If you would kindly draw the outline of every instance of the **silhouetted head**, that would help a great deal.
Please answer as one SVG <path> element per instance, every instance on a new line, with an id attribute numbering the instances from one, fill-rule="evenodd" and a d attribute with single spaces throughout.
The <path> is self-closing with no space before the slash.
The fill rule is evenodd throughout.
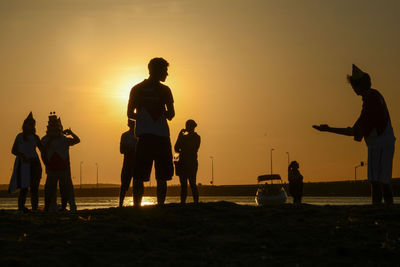
<path id="1" fill-rule="evenodd" d="M 299 167 L 299 165 L 297 161 L 292 161 L 289 166 L 289 169 L 298 169 Z"/>
<path id="2" fill-rule="evenodd" d="M 347 79 L 350 84 L 357 95 L 361 95 L 367 90 L 371 88 L 371 80 L 369 74 L 364 72 L 355 65 L 353 63 L 352 68 L 352 75 L 347 75 Z"/>
<path id="3" fill-rule="evenodd" d="M 197 124 L 194 120 L 190 119 L 186 121 L 185 126 L 186 130 L 189 132 L 193 132 L 194 130 L 197 126 Z"/>
<path id="4" fill-rule="evenodd" d="M 160 81 L 164 82 L 165 81 L 167 76 L 168 76 L 168 68 L 169 64 L 165 59 L 161 58 L 154 58 L 152 59 L 151 59 L 148 65 L 148 66 L 150 77 L 153 80 Z"/>
<path id="5" fill-rule="evenodd" d="M 56 137 L 59 136 L 63 135 L 63 127 L 60 118 L 56 116 L 55 112 L 50 112 L 47 128 L 46 134 L 50 136 Z"/>
<path id="6" fill-rule="evenodd" d="M 35 123 L 36 123 L 33 117 L 33 115 L 31 111 L 24 121 L 22 127 L 23 134 L 27 135 L 30 134 L 34 134 L 36 131 L 35 127 Z"/>
<path id="7" fill-rule="evenodd" d="M 135 120 L 129 119 L 128 120 L 128 124 L 127 124 L 130 129 L 133 130 L 135 127 Z"/>

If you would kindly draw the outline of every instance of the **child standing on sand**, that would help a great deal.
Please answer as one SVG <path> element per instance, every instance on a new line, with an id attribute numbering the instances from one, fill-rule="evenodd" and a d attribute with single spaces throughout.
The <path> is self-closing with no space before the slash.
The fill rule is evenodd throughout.
<path id="1" fill-rule="evenodd" d="M 121 173 L 121 181 L 120 196 L 119 207 L 123 207 L 123 204 L 126 192 L 129 188 L 133 175 L 135 158 L 137 139 L 135 133 L 135 121 L 130 119 L 129 118 L 128 123 L 129 130 L 123 133 L 121 137 L 120 144 L 120 153 L 124 155 L 123 165 Z"/>
<path id="2" fill-rule="evenodd" d="M 293 203 L 296 204 L 301 204 L 301 200 L 303 192 L 303 177 L 300 172 L 299 169 L 299 165 L 297 161 L 292 161 L 289 166 L 288 169 L 289 190 L 289 191 L 293 198 Z"/>
<path id="3" fill-rule="evenodd" d="M 80 142 L 79 137 L 72 132 L 71 129 L 63 130 L 60 118 L 57 118 L 54 112 L 50 114 L 46 134 L 42 139 L 43 151 L 42 158 L 45 164 L 47 176 L 45 187 L 45 211 L 55 211 L 57 206 L 57 183 L 60 182 L 60 190 L 62 194 L 62 199 L 70 203 L 70 210 L 76 211 L 76 206 L 74 196 L 73 186 L 71 178 L 69 152 L 69 147 L 74 145 Z"/>
<path id="4" fill-rule="evenodd" d="M 42 172 L 42 168 L 36 148 L 42 149 L 41 143 L 39 137 L 36 135 L 35 122 L 31 111 L 25 120 L 24 120 L 22 128 L 22 133 L 19 133 L 16 138 L 12 148 L 12 152 L 16 157 L 14 168 L 9 187 L 9 193 L 15 192 L 19 187 L 20 191 L 18 202 L 18 210 L 21 212 L 29 212 L 25 205 L 28 189 L 30 187 L 32 211 L 36 211 L 38 207 L 38 191 Z"/>

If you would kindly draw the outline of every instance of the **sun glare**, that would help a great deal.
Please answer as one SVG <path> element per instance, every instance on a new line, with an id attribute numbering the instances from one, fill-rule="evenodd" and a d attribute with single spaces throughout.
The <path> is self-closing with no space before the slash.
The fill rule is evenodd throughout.
<path id="1" fill-rule="evenodd" d="M 142 81 L 147 77 L 145 73 L 137 73 L 129 74 L 125 73 L 125 74 L 111 79 L 107 82 L 107 86 L 108 88 L 112 88 L 112 96 L 114 99 L 114 104 L 117 108 L 121 108 L 125 109 L 127 104 L 129 100 L 129 95 L 132 87 Z"/>

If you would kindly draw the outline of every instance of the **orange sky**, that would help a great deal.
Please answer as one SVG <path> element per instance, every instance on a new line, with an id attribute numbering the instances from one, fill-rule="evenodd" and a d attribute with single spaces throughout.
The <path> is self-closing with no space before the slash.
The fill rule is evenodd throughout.
<path id="1" fill-rule="evenodd" d="M 264 1 L 188 1 L 59 0 L 17 1 L 2 0 L 0 4 L 0 84 L 0 121 L 2 125 L 0 145 L 0 184 L 8 184 L 14 159 L 11 149 L 15 136 L 20 132 L 23 120 L 33 110 L 39 136 L 44 136 L 49 112 L 55 110 L 61 118 L 65 127 L 71 127 L 81 139 L 81 143 L 71 148 L 71 158 L 73 182 L 79 184 L 79 163 L 83 161 L 83 183 L 96 183 L 96 163 L 98 163 L 100 183 L 119 183 L 122 157 L 119 153 L 119 137 L 126 129 L 126 108 L 129 91 L 134 84 L 147 77 L 147 63 L 152 57 L 161 56 L 170 62 L 169 76 L 166 83 L 172 90 L 175 100 L 176 116 L 170 124 L 172 144 L 187 119 L 192 118 L 198 122 L 197 132 L 203 137 L 199 153 L 198 183 L 208 184 L 211 178 L 211 161 L 210 156 L 214 156 L 215 184 L 250 184 L 256 182 L 256 177 L 270 170 L 270 149 L 273 148 L 273 171 L 287 177 L 287 151 L 291 160 L 297 160 L 306 181 L 344 180 L 354 178 L 354 166 L 367 159 L 366 144 L 355 142 L 350 138 L 315 131 L 310 126 L 319 123 L 328 123 L 339 127 L 351 126 L 358 117 L 361 107 L 361 98 L 355 95 L 345 78 L 354 63 L 371 74 L 373 87 L 380 90 L 385 98 L 390 111 L 395 134 L 399 135 L 400 106 L 396 105 L 399 95 L 400 38 L 398 33 L 400 1 L 338 1 L 312 0 Z M 399 156 L 395 153 L 393 176 L 400 177 Z M 366 178 L 365 167 L 358 169 L 358 178 Z M 179 180 L 175 176 L 171 184 L 177 184 Z"/>

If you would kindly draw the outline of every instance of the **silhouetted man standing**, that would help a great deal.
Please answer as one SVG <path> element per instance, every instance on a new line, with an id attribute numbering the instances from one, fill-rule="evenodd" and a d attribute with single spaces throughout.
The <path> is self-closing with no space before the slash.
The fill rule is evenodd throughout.
<path id="1" fill-rule="evenodd" d="M 155 166 L 155 174 L 157 182 L 157 201 L 159 205 L 163 205 L 165 201 L 167 188 L 167 181 L 172 179 L 173 173 L 172 151 L 171 148 L 170 135 L 167 120 L 171 120 L 175 115 L 172 92 L 169 87 L 160 83 L 165 81 L 168 74 L 168 68 L 169 64 L 164 58 L 154 58 L 148 63 L 149 74 L 149 78 L 134 86 L 131 91 L 127 111 L 128 118 L 136 120 L 136 125 L 135 132 L 138 139 L 136 154 L 133 188 L 135 206 L 140 206 L 144 190 L 143 181 L 149 181 L 152 167 L 154 160 Z"/>
<path id="2" fill-rule="evenodd" d="M 388 110 L 383 96 L 376 90 L 371 88 L 371 83 L 370 76 L 353 64 L 352 75 L 348 75 L 348 80 L 356 94 L 362 96 L 363 105 L 361 115 L 352 127 L 342 128 L 332 128 L 325 124 L 314 126 L 317 130 L 330 132 L 350 136 L 354 136 L 355 141 L 360 141 L 364 138 L 368 148 L 368 179 L 371 183 L 371 192 L 373 204 L 378 204 L 382 202 L 382 194 L 386 204 L 393 204 L 393 197 L 390 183 L 392 176 L 392 168 L 395 142 L 395 138 Z"/>

